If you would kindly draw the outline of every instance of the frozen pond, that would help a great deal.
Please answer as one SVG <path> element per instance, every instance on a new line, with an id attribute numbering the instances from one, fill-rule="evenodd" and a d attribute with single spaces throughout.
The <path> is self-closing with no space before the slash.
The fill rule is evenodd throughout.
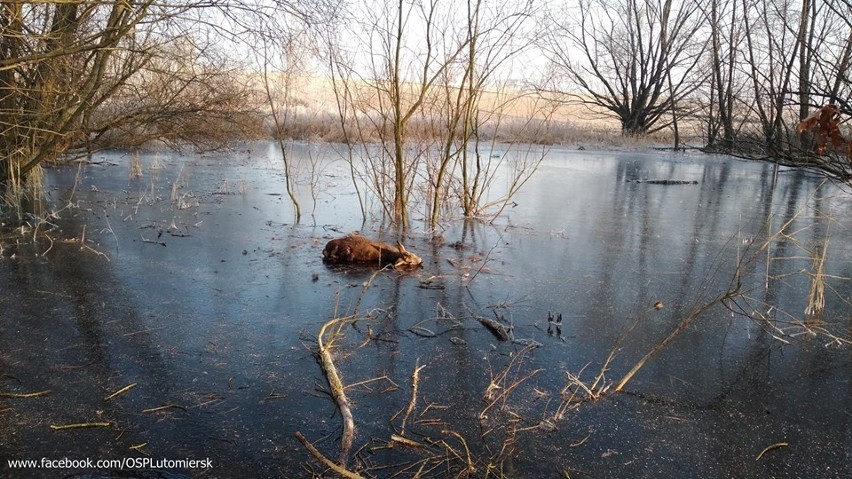
<path id="1" fill-rule="evenodd" d="M 494 223 L 454 220 L 443 223 L 439 239 L 424 229 L 419 208 L 405 244 L 424 259 L 424 269 L 413 273 L 380 272 L 366 289 L 372 270 L 324 266 L 320 254 L 327 240 L 357 229 L 376 239 L 378 223 L 363 223 L 346 164 L 329 147 L 296 149 L 293 154 L 319 160 L 316 215 L 304 176 L 298 192 L 308 213 L 295 225 L 275 146 L 253 143 L 233 153 L 205 156 L 143 151 L 141 177 L 129 178 L 129 153 L 96 154 L 98 165 L 52 168 L 46 174 L 48 224 L 39 224 L 48 237 L 11 239 L 8 224 L 2 231 L 0 278 L 0 477 L 310 477 L 325 470 L 293 436 L 299 431 L 333 461 L 341 449 L 341 419 L 316 356 L 319 329 L 333 317 L 348 318 L 334 342 L 334 359 L 345 383 L 357 431 L 347 466 L 373 477 L 815 477 L 849 477 L 852 460 L 852 360 L 849 342 L 852 319 L 852 195 L 801 171 L 781 171 L 774 184 L 772 166 L 698 154 L 551 150 L 527 185 Z M 119 468 L 13 469 L 8 460 L 147 458 L 133 476 Z M 610 393 L 638 361 L 690 317 L 696 318 L 627 382 L 623 392 L 592 401 L 578 381 Z M 817 256 L 825 254 L 825 312 L 805 316 Z M 501 341 L 476 318 L 505 319 L 515 341 Z M 210 469 L 156 461 L 210 458 Z M 394 433 L 416 441 L 418 447 L 388 446 Z M 738 283 L 732 299 L 695 313 Z M 564 316 L 559 335 L 547 319 L 550 313 Z M 678 180 L 689 184 L 657 184 L 646 180 Z M 77 423 L 93 427 L 52 428 Z"/>

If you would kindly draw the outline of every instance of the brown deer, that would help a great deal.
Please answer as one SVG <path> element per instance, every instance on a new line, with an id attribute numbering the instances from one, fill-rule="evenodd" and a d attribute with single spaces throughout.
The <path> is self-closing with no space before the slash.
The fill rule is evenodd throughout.
<path id="1" fill-rule="evenodd" d="M 379 267 L 390 264 L 396 269 L 414 269 L 422 265 L 422 259 L 416 255 L 407 251 L 401 242 L 397 241 L 396 247 L 386 243 L 373 241 L 358 233 L 354 233 L 341 238 L 330 240 L 323 250 L 323 261 L 332 264 L 344 264 L 359 263 L 368 264 L 372 263 Z"/>

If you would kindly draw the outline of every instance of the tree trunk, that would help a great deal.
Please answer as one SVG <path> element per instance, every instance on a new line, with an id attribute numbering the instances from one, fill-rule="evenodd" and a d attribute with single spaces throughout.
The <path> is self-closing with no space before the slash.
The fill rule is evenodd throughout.
<path id="1" fill-rule="evenodd" d="M 811 88 L 810 77 L 812 50 L 812 32 L 809 26 L 810 17 L 812 9 L 811 0 L 803 0 L 800 23 L 800 28 L 797 37 L 797 42 L 799 46 L 799 81 L 798 86 L 799 92 L 799 121 L 808 117 L 810 113 L 810 92 Z M 807 133 L 803 132 L 799 136 L 800 148 L 808 148 L 809 139 Z"/>

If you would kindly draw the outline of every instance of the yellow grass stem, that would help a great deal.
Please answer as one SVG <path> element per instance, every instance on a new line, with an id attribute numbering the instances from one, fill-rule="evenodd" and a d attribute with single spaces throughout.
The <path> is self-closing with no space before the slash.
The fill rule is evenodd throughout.
<path id="1" fill-rule="evenodd" d="M 113 399 L 113 398 L 122 394 L 137 386 L 138 383 L 132 383 L 116 391 L 104 399 L 106 401 Z"/>
<path id="2" fill-rule="evenodd" d="M 50 394 L 52 392 L 49 390 L 40 391 L 31 393 L 12 393 L 0 392 L 0 397 L 9 398 L 27 398 L 43 396 Z"/>
<path id="3" fill-rule="evenodd" d="M 145 409 L 141 412 L 144 413 L 150 413 L 157 412 L 174 408 L 175 408 L 183 410 L 187 409 L 183 407 L 178 405 L 172 404 L 167 404 L 165 405 L 153 408 Z"/>
<path id="4" fill-rule="evenodd" d="M 778 448 L 790 446 L 787 442 L 779 442 L 766 447 L 759 453 L 755 460 L 755 462 L 759 461 L 768 451 Z"/>
<path id="5" fill-rule="evenodd" d="M 444 441 L 442 442 L 448 449 L 451 452 L 459 459 L 467 464 L 466 471 L 470 473 L 476 470 L 474 461 L 473 460 L 469 449 L 464 437 L 454 431 L 450 430 L 443 430 L 442 433 L 445 434 L 449 434 L 457 438 L 460 442 L 464 448 L 466 457 L 462 457 L 457 451 Z"/>
<path id="6" fill-rule="evenodd" d="M 397 444 L 401 446 L 412 448 L 424 448 L 425 446 L 424 444 L 405 437 L 401 435 L 395 434 L 391 434 L 391 444 L 389 445 Z"/>
<path id="7" fill-rule="evenodd" d="M 812 254 L 812 265 L 811 282 L 808 296 L 807 305 L 804 312 L 807 316 L 814 317 L 818 317 L 823 311 L 825 307 L 825 265 L 827 257 L 828 245 L 828 237 L 822 246 L 821 251 L 818 247 Z"/>
<path id="8" fill-rule="evenodd" d="M 107 422 L 90 422 L 86 423 L 78 423 L 62 425 L 50 425 L 50 428 L 55 431 L 73 429 L 85 428 L 106 427 L 111 427 L 113 423 Z"/>

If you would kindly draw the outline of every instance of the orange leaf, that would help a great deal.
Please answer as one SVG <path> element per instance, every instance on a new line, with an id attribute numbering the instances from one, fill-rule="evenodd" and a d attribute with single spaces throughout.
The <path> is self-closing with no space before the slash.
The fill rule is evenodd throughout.
<path id="1" fill-rule="evenodd" d="M 830 103 L 821 108 L 813 113 L 808 117 L 798 123 L 797 128 L 798 132 L 810 131 L 814 134 L 817 154 L 821 155 L 825 154 L 827 144 L 830 139 L 832 146 L 836 149 L 840 149 L 846 141 L 841 134 L 839 129 L 840 119 L 840 112 L 837 106 Z M 852 158 L 852 145 L 847 148 L 850 158 Z"/>
<path id="2" fill-rule="evenodd" d="M 817 125 L 817 119 L 813 114 L 807 118 L 801 121 L 797 126 L 797 131 L 800 133 L 804 131 L 811 130 Z"/>

